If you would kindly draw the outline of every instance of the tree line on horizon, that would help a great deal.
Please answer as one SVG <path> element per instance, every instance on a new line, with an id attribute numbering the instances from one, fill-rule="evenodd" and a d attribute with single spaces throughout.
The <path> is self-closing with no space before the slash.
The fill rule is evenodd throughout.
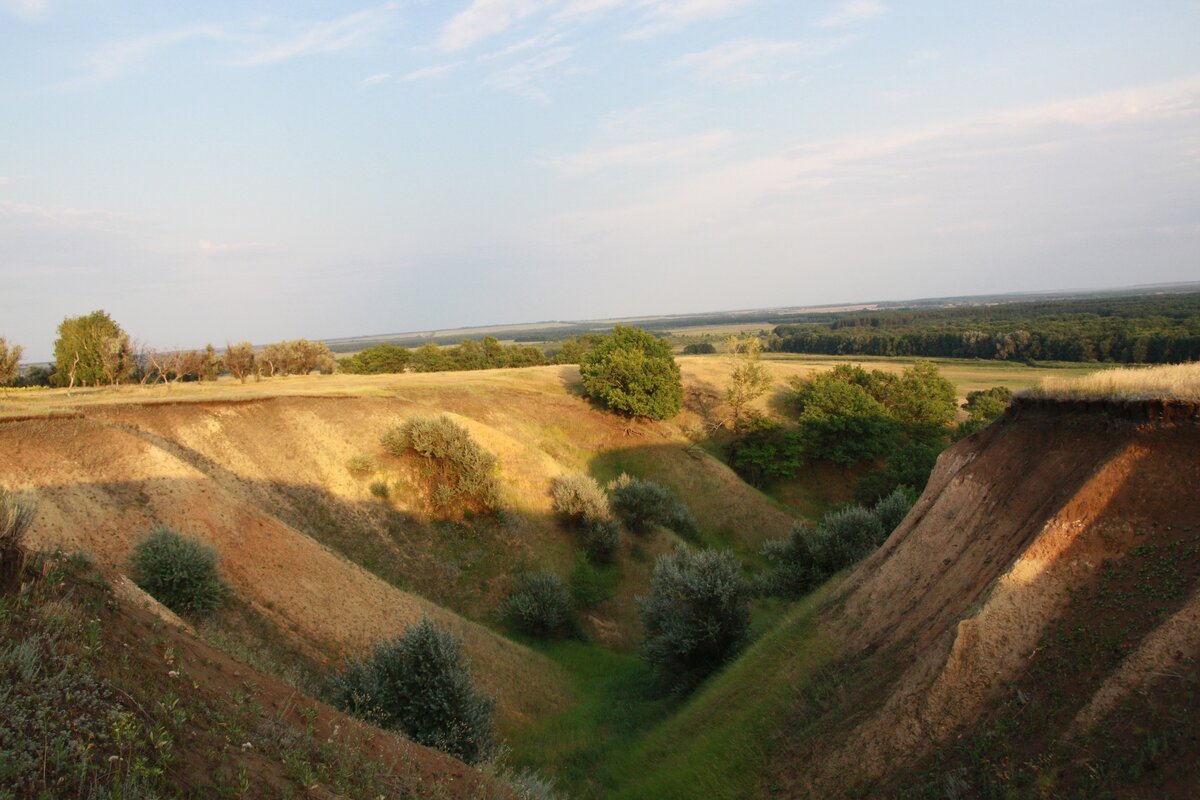
<path id="1" fill-rule="evenodd" d="M 965 307 L 847 312 L 831 314 L 828 321 L 778 325 L 767 341 L 767 350 L 775 352 L 853 356 L 895 356 L 977 358 L 1024 362 L 1045 361 L 1140 363 L 1179 363 L 1200 359 L 1200 292 L 1161 295 L 1027 302 Z"/>
<path id="2" fill-rule="evenodd" d="M 338 358 L 325 343 L 303 339 L 288 340 L 257 347 L 249 342 L 229 343 L 221 353 L 211 343 L 200 349 L 163 350 L 136 342 L 104 309 L 65 319 L 59 326 L 51 366 L 34 365 L 22 372 L 20 365 L 23 349 L 0 336 L 0 386 L 27 387 L 62 387 L 214 381 L 223 373 L 241 381 L 310 373 L 383 374 L 410 372 L 460 371 L 577 363 L 608 337 L 604 334 L 586 334 L 563 341 L 557 350 L 545 351 L 535 346 L 502 344 L 491 335 L 480 341 L 467 339 L 455 346 L 442 347 L 430 342 L 414 349 L 387 343 L 370 346 L 350 356 Z"/>

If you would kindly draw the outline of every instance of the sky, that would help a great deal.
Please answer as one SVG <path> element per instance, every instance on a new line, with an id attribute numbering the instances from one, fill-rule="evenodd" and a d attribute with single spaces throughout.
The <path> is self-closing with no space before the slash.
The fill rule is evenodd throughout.
<path id="1" fill-rule="evenodd" d="M 316 339 L 478 325 L 1200 280 L 1200 1 L 902 2 L 898 0 L 420 0 L 378 3 L 149 3 L 0 0 L 0 336 L 25 347 L 26 360 L 47 360 L 61 319 L 104 308 L 137 340 L 161 349 L 303 337 Z"/>

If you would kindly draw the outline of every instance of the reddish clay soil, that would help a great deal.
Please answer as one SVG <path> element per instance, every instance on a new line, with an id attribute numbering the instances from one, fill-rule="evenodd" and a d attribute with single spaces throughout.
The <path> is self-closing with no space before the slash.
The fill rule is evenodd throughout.
<path id="1" fill-rule="evenodd" d="M 1053 740 L 1088 733 L 1136 695 L 1150 696 L 1163 674 L 1200 674 L 1200 414 L 1192 405 L 1017 402 L 1002 420 L 944 452 L 922 498 L 885 544 L 849 577 L 824 615 L 824 625 L 842 640 L 843 664 L 864 676 L 855 714 L 826 731 L 823 741 L 784 744 L 772 781 L 798 795 L 827 796 L 855 786 L 881 785 L 989 717 L 1020 683 L 1044 668 L 1047 648 L 1055 651 L 1061 676 L 1070 631 L 1087 630 L 1110 659 L 1092 656 L 1081 644 L 1071 652 L 1092 662 L 1089 670 L 1055 690 Z M 1034 680 L 1019 696 L 1030 697 L 1040 683 Z"/>

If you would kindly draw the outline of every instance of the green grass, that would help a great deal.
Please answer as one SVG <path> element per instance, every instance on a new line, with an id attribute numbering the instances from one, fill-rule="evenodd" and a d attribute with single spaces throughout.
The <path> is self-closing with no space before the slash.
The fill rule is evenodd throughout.
<path id="1" fill-rule="evenodd" d="M 676 698 L 656 696 L 656 686 L 650 670 L 637 656 L 616 653 L 597 644 L 574 641 L 545 643 L 537 648 L 562 667 L 572 678 L 576 702 L 571 708 L 538 727 L 509 738 L 513 763 L 520 767 L 532 767 L 551 778 L 566 795 L 576 799 L 608 797 L 621 779 L 605 767 L 631 747 L 642 734 L 664 718 L 679 703 Z"/>
<path id="2" fill-rule="evenodd" d="M 772 600 L 756 605 L 753 628 L 759 638 L 737 659 L 688 698 L 660 694 L 652 674 L 637 656 L 615 653 L 597 644 L 569 641 L 544 644 L 538 648 L 572 676 L 577 702 L 572 708 L 537 728 L 510 740 L 515 765 L 532 767 L 554 779 L 559 788 L 572 798 L 738 798 L 752 795 L 790 710 L 797 706 L 812 676 L 833 659 L 833 645 L 816 629 L 814 615 L 829 590 L 823 588 L 795 606 Z"/>
<path id="3" fill-rule="evenodd" d="M 680 710 L 605 767 L 608 772 L 625 777 L 613 798 L 704 798 L 711 800 L 748 797 L 756 792 L 774 743 L 778 740 L 789 711 L 798 705 L 803 691 L 817 671 L 834 658 L 833 644 L 815 627 L 815 613 L 829 590 L 823 588 L 792 608 L 781 623 L 753 644 L 743 655 L 703 686 Z"/>

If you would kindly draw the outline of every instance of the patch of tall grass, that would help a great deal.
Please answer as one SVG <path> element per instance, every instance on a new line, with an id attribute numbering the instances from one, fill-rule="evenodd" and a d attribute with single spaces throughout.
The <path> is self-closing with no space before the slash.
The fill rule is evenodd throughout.
<path id="1" fill-rule="evenodd" d="M 1182 364 L 1101 370 L 1084 376 L 1069 378 L 1048 378 L 1039 386 L 1024 392 L 1021 396 L 1039 399 L 1068 400 L 1107 400 L 1118 401 L 1167 400 L 1185 402 L 1200 402 L 1200 362 Z"/>

